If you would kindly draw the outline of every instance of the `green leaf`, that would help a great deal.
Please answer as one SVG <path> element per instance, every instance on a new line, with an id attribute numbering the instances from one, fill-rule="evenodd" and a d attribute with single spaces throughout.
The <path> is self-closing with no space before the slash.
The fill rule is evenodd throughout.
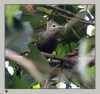
<path id="1" fill-rule="evenodd" d="M 41 87 L 39 83 L 37 84 L 31 87 L 34 89 L 40 89 Z"/>
<path id="2" fill-rule="evenodd" d="M 83 38 L 82 42 L 80 43 L 80 47 L 79 54 L 80 56 L 84 56 L 88 54 L 90 51 L 93 45 L 94 47 L 95 43 L 95 37 L 93 36 L 91 36 L 87 38 Z"/>
<path id="3" fill-rule="evenodd" d="M 21 20 L 24 21 L 29 21 L 32 26 L 33 29 L 39 26 L 47 21 L 47 19 L 43 18 L 44 17 L 40 15 L 36 16 L 38 15 L 27 15 L 27 16 L 23 14 L 22 15 Z"/>
<path id="4" fill-rule="evenodd" d="M 28 88 L 32 88 L 30 87 L 32 86 L 37 83 L 37 82 L 26 69 L 22 68 L 21 76 L 21 80 L 26 84 Z"/>
<path id="5" fill-rule="evenodd" d="M 96 33 L 95 27 L 92 31 L 91 35 L 95 35 Z"/>
<path id="6" fill-rule="evenodd" d="M 21 53 L 26 51 L 28 49 L 28 45 L 31 40 L 32 35 L 33 31 L 31 25 L 27 22 L 22 22 L 21 25 L 22 27 L 21 28 L 17 28 L 13 30 L 13 33 L 6 38 L 6 48 L 10 49 L 17 52 L 17 53 Z M 9 40 L 11 41 L 8 41 Z"/>
<path id="7" fill-rule="evenodd" d="M 22 80 L 14 75 L 10 75 L 7 70 L 6 68 L 5 71 L 5 88 L 8 89 L 16 89 L 14 88 L 19 89 L 27 89 L 28 87 Z"/>
<path id="8" fill-rule="evenodd" d="M 78 35 L 79 35 L 81 39 L 82 37 L 86 36 L 86 25 L 81 31 L 77 32 L 77 31 L 83 27 L 84 23 L 80 22 L 77 20 L 70 20 L 66 23 L 65 27 L 66 25 L 66 27 L 63 34 L 65 38 L 66 37 L 67 37 L 65 41 L 74 42 L 75 42 L 79 41 L 79 37 L 78 39 L 77 36 L 76 37 L 72 30 L 73 28 L 77 34 Z M 87 12 L 83 11 L 82 12 L 78 12 L 77 11 L 76 16 L 82 17 L 80 18 L 84 18 L 84 14 Z M 90 11 L 92 11 L 93 7 L 91 7 Z"/>
<path id="9" fill-rule="evenodd" d="M 95 79 L 95 66 L 91 66 L 93 67 L 88 67 L 88 70 L 89 74 L 94 81 Z"/>
<path id="10" fill-rule="evenodd" d="M 30 52 L 28 56 L 28 58 L 35 61 L 36 62 L 34 62 L 37 67 L 40 72 L 41 70 L 41 74 L 42 73 L 44 77 L 48 77 L 48 72 L 49 72 L 51 68 L 48 62 L 47 63 L 47 59 L 44 57 L 45 56 L 41 54 L 39 50 L 35 47 L 34 46 L 34 45 L 30 43 L 29 46 Z M 45 71 L 46 70 L 48 71 Z"/>
<path id="11" fill-rule="evenodd" d="M 67 43 L 66 44 L 62 43 L 58 44 L 58 45 L 56 49 L 56 53 L 58 56 L 62 56 L 66 55 L 66 54 L 71 52 L 69 47 Z M 72 51 L 77 47 L 77 44 L 75 42 L 71 42 L 70 44 Z"/>
<path id="12" fill-rule="evenodd" d="M 72 51 L 76 48 L 77 48 L 77 44 L 74 42 L 72 42 L 70 43 Z"/>
<path id="13" fill-rule="evenodd" d="M 40 52 L 35 46 L 34 48 L 34 45 L 30 43 L 29 45 L 29 49 L 32 51 L 29 53 L 29 57 L 34 60 L 38 63 L 44 65 L 46 65 L 48 68 L 49 64 L 48 65 L 47 60 Z"/>
<path id="14" fill-rule="evenodd" d="M 26 69 L 20 66 L 21 68 L 21 73 L 20 74 L 21 78 L 19 78 L 18 75 L 17 77 L 15 72 L 13 75 L 10 75 L 6 69 L 5 74 L 7 77 L 5 79 L 6 83 L 5 83 L 7 88 L 14 88 L 23 89 L 27 89 L 34 85 L 35 83 L 36 85 L 36 81 Z M 9 65 L 10 67 L 11 65 L 14 69 L 16 65 L 16 62 L 12 61 L 8 61 L 10 62 Z M 24 85 L 25 85 L 25 86 L 24 87 Z"/>
<path id="15" fill-rule="evenodd" d="M 56 49 L 56 54 L 59 56 L 64 56 L 68 51 L 69 53 L 69 49 L 67 45 L 63 45 L 61 42 L 60 45 L 59 43 Z"/>
<path id="16" fill-rule="evenodd" d="M 50 14 L 54 11 L 52 9 L 48 9 L 41 6 L 37 6 L 37 8 L 36 6 L 37 10 L 44 12 L 48 14 Z"/>
<path id="17" fill-rule="evenodd" d="M 11 26 L 13 22 L 13 16 L 15 12 L 16 11 L 20 9 L 20 5 L 6 5 L 6 14 L 7 20 L 7 24 Z"/>

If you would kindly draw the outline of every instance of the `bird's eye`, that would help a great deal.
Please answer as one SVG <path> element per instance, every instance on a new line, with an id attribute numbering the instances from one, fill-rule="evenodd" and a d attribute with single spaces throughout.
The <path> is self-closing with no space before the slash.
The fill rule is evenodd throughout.
<path id="1" fill-rule="evenodd" d="M 53 27 L 56 27 L 56 25 L 53 25 Z"/>

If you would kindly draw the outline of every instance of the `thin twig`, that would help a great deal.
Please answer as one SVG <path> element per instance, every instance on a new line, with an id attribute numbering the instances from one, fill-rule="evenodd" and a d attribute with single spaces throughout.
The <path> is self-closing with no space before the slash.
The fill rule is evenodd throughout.
<path id="1" fill-rule="evenodd" d="M 95 25 L 95 23 L 94 22 L 88 21 L 84 19 L 69 11 L 62 9 L 58 7 L 55 7 L 55 6 L 48 6 L 48 5 L 44 5 L 45 7 L 47 7 L 47 8 L 52 8 L 57 10 L 61 12 L 67 13 L 67 15 L 66 16 L 60 13 L 59 15 L 69 19 L 72 19 L 72 20 L 77 20 L 81 22 L 87 23 L 87 24 Z M 67 15 L 71 15 L 72 17 L 69 17 Z M 72 18 L 73 17 L 73 18 Z"/>
<path id="2" fill-rule="evenodd" d="M 51 70 L 50 75 L 52 75 L 52 74 L 55 70 L 60 64 L 57 65 Z"/>
<path id="3" fill-rule="evenodd" d="M 84 15 L 85 16 L 87 12 L 88 6 L 87 4 L 86 7 Z"/>
<path id="4" fill-rule="evenodd" d="M 49 80 L 50 78 L 53 74 L 51 74 L 55 72 L 53 71 L 55 71 L 57 67 L 59 67 L 60 64 L 57 65 L 53 68 L 49 74 L 49 75 L 46 79 L 46 84 L 45 82 L 44 88 L 46 88 Z"/>
<path id="5" fill-rule="evenodd" d="M 70 43 L 68 41 L 68 45 L 69 47 L 71 53 L 72 51 L 72 49 Z"/>
<path id="6" fill-rule="evenodd" d="M 60 43 L 66 40 L 68 41 L 68 38 L 72 38 L 74 35 L 72 32 L 71 34 L 60 40 L 59 43 Z M 86 28 L 87 25 L 86 24 L 77 30 L 76 31 L 77 33 L 82 32 L 83 29 Z"/>
<path id="7" fill-rule="evenodd" d="M 79 35 L 75 32 L 75 31 L 71 26 L 71 29 L 76 37 L 80 40 L 81 39 Z"/>
<path id="8" fill-rule="evenodd" d="M 78 19 L 71 17 L 69 17 L 60 13 L 59 12 L 59 16 L 61 16 L 68 19 L 75 20 L 88 24 L 90 24 L 94 26 L 95 24 L 95 22 L 83 20 Z M 56 16 L 58 16 L 57 14 Z"/>
<path id="9" fill-rule="evenodd" d="M 83 19 L 70 11 L 68 11 L 58 7 L 45 5 L 47 7 L 48 7 L 58 10 L 58 11 L 66 13 L 68 15 L 70 15 L 74 17 L 82 20 L 85 20 Z"/>
<path id="10" fill-rule="evenodd" d="M 69 63 L 67 64 L 72 64 L 73 66 L 75 58 L 75 57 L 68 58 L 66 57 L 62 57 L 51 54 L 43 52 L 40 53 L 47 57 L 51 58 L 62 61 L 67 62 Z"/>

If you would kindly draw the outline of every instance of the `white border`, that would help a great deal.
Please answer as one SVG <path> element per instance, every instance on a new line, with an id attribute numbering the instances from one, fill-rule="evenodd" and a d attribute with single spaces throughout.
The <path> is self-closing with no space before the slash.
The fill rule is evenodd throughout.
<path id="1" fill-rule="evenodd" d="M 86 3 L 90 4 L 88 3 L 92 4 L 96 2 L 96 0 L 41 0 L 43 1 L 39 0 L 15 0 L 17 1 L 13 0 L 0 0 L 1 4 L 12 4 L 10 3 L 15 4 L 32 4 L 30 3 L 37 4 L 88 4 Z"/>
<path id="2" fill-rule="evenodd" d="M 4 35 L 5 29 L 4 30 L 5 25 L 4 16 L 5 18 L 4 9 L 4 4 L 96 4 L 96 89 L 38 89 L 40 90 L 36 89 L 10 89 L 8 90 L 8 94 L 50 94 L 48 93 L 53 94 L 81 94 L 79 93 L 84 94 L 98 94 L 98 92 L 100 92 L 99 90 L 100 82 L 99 74 L 100 68 L 99 69 L 100 65 L 99 59 L 100 55 L 99 56 L 100 52 L 100 51 L 97 50 L 100 50 L 100 47 L 99 43 L 97 43 L 100 39 L 100 35 L 99 33 L 100 31 L 98 27 L 100 27 L 99 24 L 100 26 L 100 21 L 99 16 L 100 18 L 100 12 L 99 8 L 100 6 L 99 0 L 98 1 L 97 3 L 97 0 L 0 0 L 0 45 L 1 43 L 0 48 L 0 94 L 4 94 L 5 93 L 4 80 L 4 60 L 5 56 L 4 55 L 5 41 L 5 37 Z"/>

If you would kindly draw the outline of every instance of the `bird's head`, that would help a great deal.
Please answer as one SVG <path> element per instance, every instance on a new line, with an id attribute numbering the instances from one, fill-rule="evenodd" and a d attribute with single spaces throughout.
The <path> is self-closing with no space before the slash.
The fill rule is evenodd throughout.
<path id="1" fill-rule="evenodd" d="M 58 31 L 59 31 L 65 27 L 63 26 L 62 26 L 52 20 L 51 20 L 47 22 L 47 26 L 46 30 L 49 34 L 54 35 L 58 33 Z"/>

